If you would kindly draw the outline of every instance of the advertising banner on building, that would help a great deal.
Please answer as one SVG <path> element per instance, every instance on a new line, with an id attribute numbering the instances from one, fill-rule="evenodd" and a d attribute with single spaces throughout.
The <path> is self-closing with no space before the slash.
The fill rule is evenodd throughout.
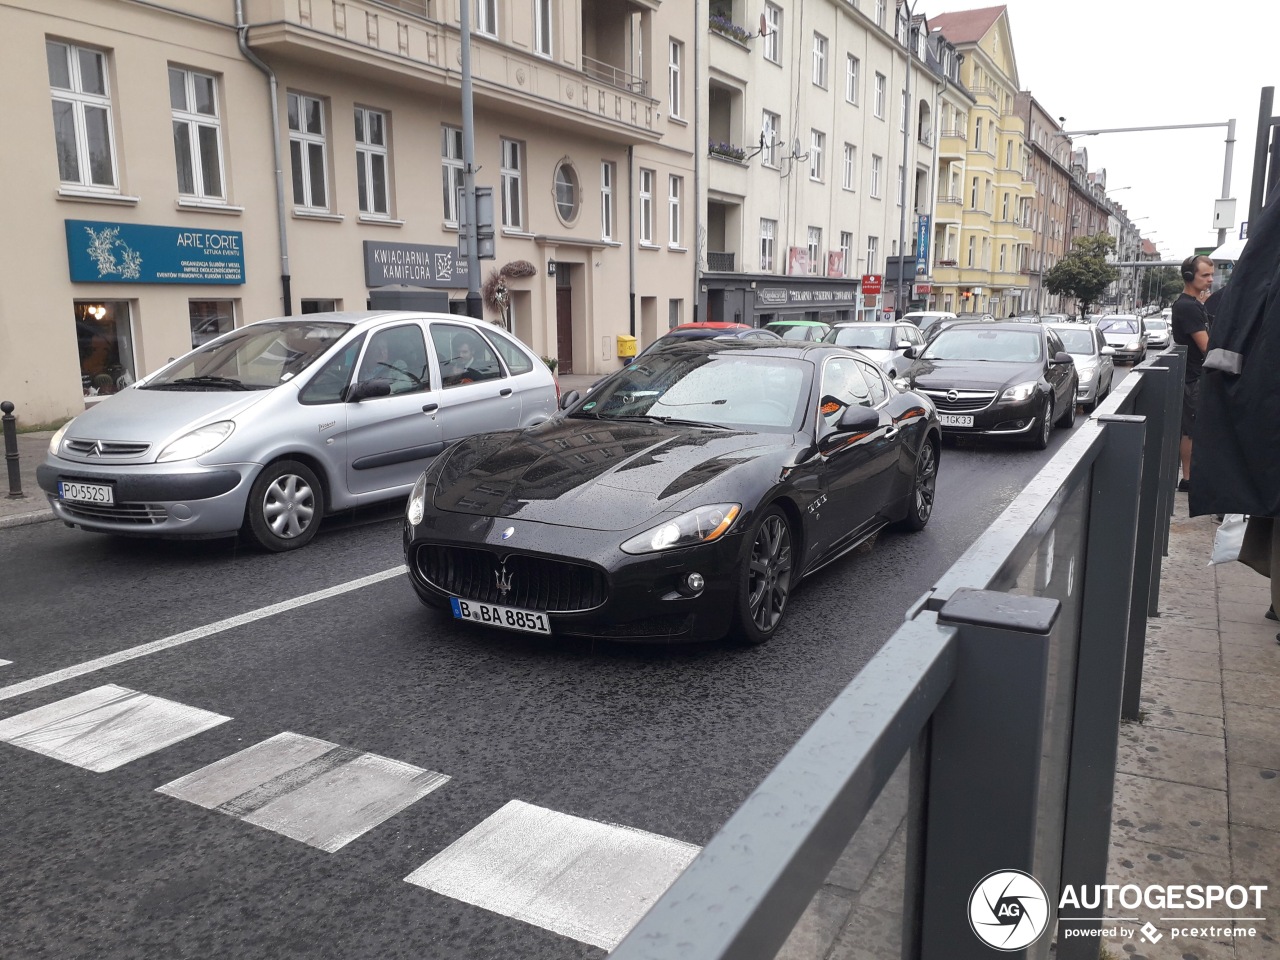
<path id="1" fill-rule="evenodd" d="M 161 284 L 245 284 L 243 235 L 240 231 L 179 228 L 167 226 L 78 220 L 65 220 L 65 226 L 71 282 L 95 282 Z"/>
<path id="2" fill-rule="evenodd" d="M 931 216 L 925 214 L 918 217 L 916 245 L 916 269 L 917 275 L 926 275 L 928 267 L 929 256 Z"/>
<path id="3" fill-rule="evenodd" d="M 808 275 L 809 271 L 809 261 L 807 249 L 799 246 L 788 247 L 787 275 L 792 276 Z"/>
<path id="4" fill-rule="evenodd" d="M 373 287 L 404 285 L 420 287 L 468 289 L 467 260 L 459 258 L 456 246 L 364 241 L 366 286 Z"/>
<path id="5" fill-rule="evenodd" d="M 826 276 L 833 278 L 840 278 L 845 276 L 844 267 L 844 263 L 845 255 L 843 251 L 829 251 L 827 258 L 827 267 Z"/>

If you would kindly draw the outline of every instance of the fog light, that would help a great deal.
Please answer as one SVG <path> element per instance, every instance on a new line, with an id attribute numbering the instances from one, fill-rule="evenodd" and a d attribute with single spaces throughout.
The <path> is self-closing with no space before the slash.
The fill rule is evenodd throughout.
<path id="1" fill-rule="evenodd" d="M 691 598 L 699 596 L 705 588 L 705 579 L 702 574 L 695 572 L 689 572 L 679 580 L 677 589 L 680 594 L 687 598 Z"/>

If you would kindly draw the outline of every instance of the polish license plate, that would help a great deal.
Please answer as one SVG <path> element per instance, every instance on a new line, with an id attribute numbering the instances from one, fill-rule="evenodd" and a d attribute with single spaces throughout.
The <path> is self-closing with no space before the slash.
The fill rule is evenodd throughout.
<path id="1" fill-rule="evenodd" d="M 973 427 L 974 423 L 974 417 L 970 415 L 939 414 L 939 421 L 942 426 L 961 427 Z"/>
<path id="2" fill-rule="evenodd" d="M 64 481 L 59 481 L 58 486 L 59 500 L 106 504 L 114 504 L 114 493 L 113 486 Z"/>
<path id="3" fill-rule="evenodd" d="M 450 598 L 454 618 L 501 628 L 549 635 L 551 631 L 545 613 L 457 598 Z"/>

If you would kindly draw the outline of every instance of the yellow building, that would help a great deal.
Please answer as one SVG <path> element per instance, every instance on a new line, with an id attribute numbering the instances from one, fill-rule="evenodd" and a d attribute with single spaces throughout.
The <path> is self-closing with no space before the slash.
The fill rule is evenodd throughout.
<path id="1" fill-rule="evenodd" d="M 943 226 L 945 212 L 951 237 L 940 236 L 938 250 L 953 250 L 953 255 L 935 261 L 933 308 L 963 313 L 989 313 L 1001 319 L 1024 310 L 1033 240 L 1031 226 L 1034 184 L 1029 174 L 1024 122 L 1015 112 L 1019 83 L 1007 8 L 998 6 L 931 16 L 928 23 L 964 56 L 959 75 L 973 102 L 966 114 L 956 113 L 965 123 L 963 145 L 958 136 L 944 137 L 939 161 L 950 164 L 948 173 L 940 175 L 940 184 L 950 185 L 939 201 L 939 226 Z M 960 178 L 950 175 L 962 169 Z"/>

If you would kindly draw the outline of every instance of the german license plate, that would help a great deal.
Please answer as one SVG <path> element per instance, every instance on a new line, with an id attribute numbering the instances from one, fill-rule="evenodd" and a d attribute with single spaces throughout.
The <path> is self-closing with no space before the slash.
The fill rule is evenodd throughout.
<path id="1" fill-rule="evenodd" d="M 454 618 L 501 628 L 549 635 L 551 631 L 544 613 L 456 598 L 450 598 Z"/>
<path id="2" fill-rule="evenodd" d="M 60 481 L 58 485 L 59 499 L 66 501 L 73 501 L 103 504 L 114 504 L 114 492 L 113 487 L 106 485 L 64 481 Z"/>
<path id="3" fill-rule="evenodd" d="M 942 426 L 961 427 L 972 427 L 974 424 L 974 417 L 970 415 L 939 414 L 939 421 Z"/>

